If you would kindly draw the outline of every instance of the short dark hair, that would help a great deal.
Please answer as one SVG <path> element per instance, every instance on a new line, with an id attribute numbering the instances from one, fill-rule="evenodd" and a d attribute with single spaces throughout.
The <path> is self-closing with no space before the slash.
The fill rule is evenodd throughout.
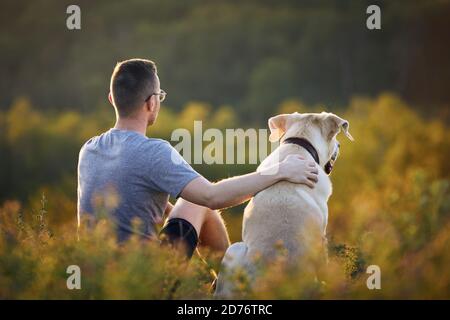
<path id="1" fill-rule="evenodd" d="M 117 63 L 111 77 L 110 90 L 112 97 L 113 103 L 118 112 L 119 116 L 126 117 L 132 114 L 144 103 L 148 96 L 155 92 L 156 88 L 156 78 L 157 70 L 156 65 L 152 60 L 138 59 L 130 59 Z"/>

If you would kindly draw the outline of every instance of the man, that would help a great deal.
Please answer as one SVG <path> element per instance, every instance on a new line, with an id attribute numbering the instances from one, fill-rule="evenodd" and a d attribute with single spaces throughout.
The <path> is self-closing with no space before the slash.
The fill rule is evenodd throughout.
<path id="1" fill-rule="evenodd" d="M 212 183 L 195 171 L 167 141 L 146 137 L 146 128 L 156 122 L 161 103 L 167 94 L 161 89 L 156 67 L 152 61 L 140 59 L 132 59 L 117 63 L 111 78 L 109 99 L 116 111 L 116 122 L 114 128 L 87 141 L 80 151 L 78 167 L 78 222 L 84 214 L 96 217 L 104 212 L 116 224 L 118 241 L 124 241 L 133 233 L 138 233 L 146 238 L 155 238 L 155 225 L 161 220 L 164 213 L 168 214 L 168 219 L 161 232 L 168 243 L 182 243 L 186 250 L 186 254 L 190 258 L 198 243 L 214 250 L 224 253 L 229 245 L 229 238 L 223 222 L 217 209 L 238 205 L 249 199 L 256 193 L 281 180 L 306 184 L 312 188 L 317 180 L 317 169 L 314 162 L 307 161 L 297 157 L 290 157 L 279 164 L 276 173 L 264 172 L 256 172 Z M 174 206 L 168 202 L 170 195 L 179 199 Z M 137 231 L 131 222 L 138 220 L 140 227 Z"/>

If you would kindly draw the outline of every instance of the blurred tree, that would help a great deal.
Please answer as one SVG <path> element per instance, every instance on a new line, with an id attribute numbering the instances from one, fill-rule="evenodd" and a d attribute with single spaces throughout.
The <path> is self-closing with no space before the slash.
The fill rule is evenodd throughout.
<path id="1" fill-rule="evenodd" d="M 154 59 L 158 63 L 162 86 L 169 94 L 169 104 L 177 111 L 189 101 L 206 101 L 214 106 L 227 105 L 238 106 L 238 116 L 255 116 L 255 123 L 263 118 L 261 114 L 248 111 L 264 108 L 263 115 L 271 113 L 279 102 L 290 97 L 299 97 L 307 104 L 323 103 L 332 107 L 345 105 L 354 94 L 373 96 L 387 90 L 394 92 L 428 112 L 436 106 L 448 106 L 450 95 L 446 85 L 450 80 L 450 43 L 441 39 L 448 39 L 450 30 L 450 5 L 448 1 L 379 1 L 382 11 L 382 30 L 376 32 L 367 30 L 365 24 L 367 5 L 372 4 L 370 0 L 343 2 L 338 0 L 302 1 L 284 0 L 276 1 L 237 1 L 219 0 L 206 2 L 195 0 L 181 1 L 133 0 L 126 3 L 106 0 L 95 1 L 81 0 L 77 3 L 82 9 L 82 30 L 70 32 L 65 26 L 65 9 L 70 2 L 53 0 L 28 0 L 18 3 L 14 0 L 4 0 L 0 6 L 0 61 L 5 77 L 0 78 L 0 108 L 5 109 L 16 97 L 25 96 L 42 108 L 50 109 L 56 107 L 88 111 L 106 101 L 110 75 L 116 61 L 136 56 Z"/>

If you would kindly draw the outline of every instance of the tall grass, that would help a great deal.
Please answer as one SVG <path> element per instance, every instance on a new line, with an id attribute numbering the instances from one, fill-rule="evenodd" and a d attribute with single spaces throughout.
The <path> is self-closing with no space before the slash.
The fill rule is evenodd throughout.
<path id="1" fill-rule="evenodd" d="M 286 269 L 282 255 L 261 271 L 264 276 L 256 283 L 249 283 L 245 276 L 237 277 L 238 287 L 237 297 L 260 299 L 289 299 L 334 298 L 353 299 L 394 298 L 409 299 L 450 298 L 450 178 L 450 131 L 446 124 L 436 119 L 425 119 L 393 95 L 383 95 L 375 99 L 355 99 L 341 116 L 350 121 L 350 130 L 357 141 L 352 143 L 341 137 L 341 153 L 331 177 L 334 189 L 329 205 L 329 263 L 319 277 L 306 274 L 300 265 Z M 15 201 L 6 201 L 0 208 L 0 298 L 77 299 L 131 298 L 148 299 L 212 298 L 210 287 L 219 265 L 215 258 L 207 256 L 205 261 L 196 257 L 188 263 L 173 251 L 153 243 L 144 243 L 134 238 L 122 246 L 116 245 L 111 225 L 105 220 L 93 230 L 80 230 L 78 234 L 75 224 L 74 200 L 59 190 L 49 188 L 44 199 L 41 194 L 33 200 L 31 206 Z M 81 290 L 68 290 L 66 284 L 68 276 L 66 270 L 69 265 L 78 265 L 81 269 Z M 224 210 L 223 214 L 234 241 L 240 240 L 241 216 Z M 366 285 L 368 265 L 379 265 L 381 272 L 381 290 L 369 290 Z M 64 223 L 48 223 L 58 215 L 74 217 Z M 291 109 L 302 108 L 308 111 L 322 110 L 289 103 Z M 174 117 L 167 112 L 165 118 Z M 222 167 L 217 166 L 218 175 Z"/>

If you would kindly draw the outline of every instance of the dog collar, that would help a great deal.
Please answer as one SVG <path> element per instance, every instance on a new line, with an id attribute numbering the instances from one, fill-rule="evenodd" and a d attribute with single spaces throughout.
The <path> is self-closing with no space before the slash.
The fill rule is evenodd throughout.
<path id="1" fill-rule="evenodd" d="M 286 139 L 281 143 L 288 143 L 295 144 L 302 147 L 308 151 L 318 165 L 320 165 L 319 158 L 317 151 L 311 143 L 307 140 L 303 138 L 295 137 L 291 137 Z"/>

